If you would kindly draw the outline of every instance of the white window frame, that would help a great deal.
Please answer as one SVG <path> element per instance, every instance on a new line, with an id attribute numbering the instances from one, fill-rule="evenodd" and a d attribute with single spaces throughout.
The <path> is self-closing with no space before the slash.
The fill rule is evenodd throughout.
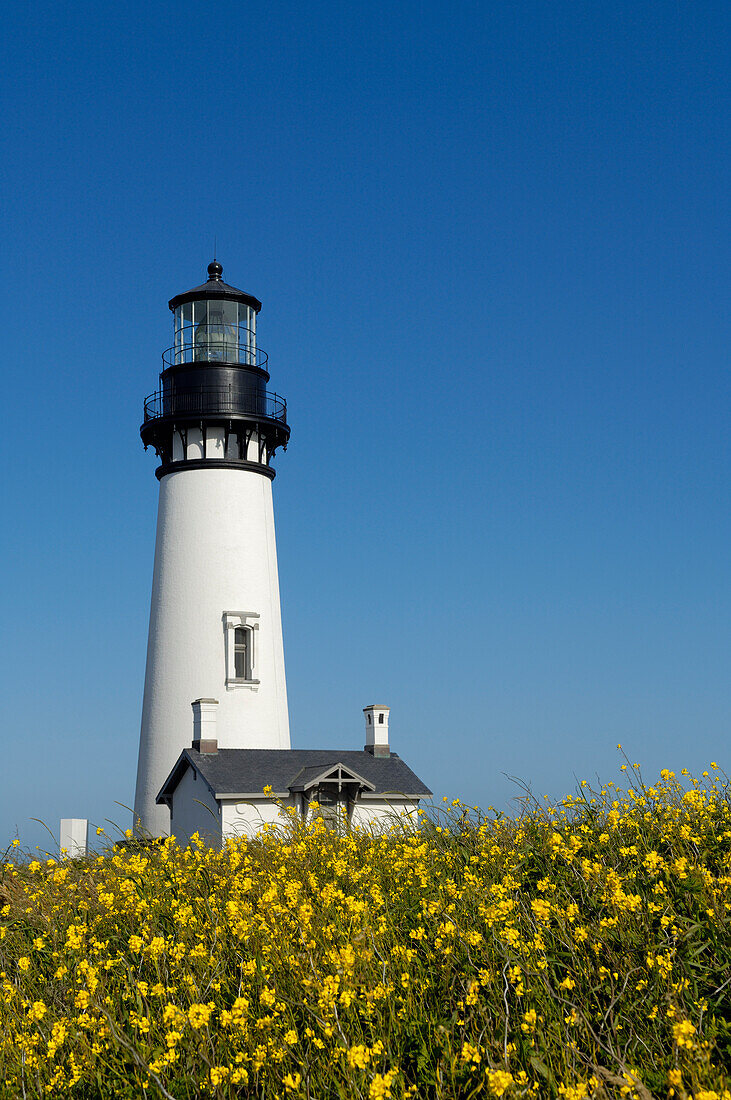
<path id="1" fill-rule="evenodd" d="M 255 612 L 232 612 L 228 611 L 223 613 L 223 619 L 225 643 L 225 684 L 227 691 L 239 688 L 246 688 L 257 691 L 261 681 L 257 677 L 259 614 Z M 236 677 L 235 656 L 235 633 L 237 628 L 244 628 L 248 635 L 248 678 L 240 678 Z"/>

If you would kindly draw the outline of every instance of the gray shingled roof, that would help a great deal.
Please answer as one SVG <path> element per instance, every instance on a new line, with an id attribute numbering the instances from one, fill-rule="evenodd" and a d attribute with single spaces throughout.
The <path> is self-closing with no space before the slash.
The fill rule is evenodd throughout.
<path id="1" fill-rule="evenodd" d="M 158 805 L 168 801 L 188 766 L 194 766 L 217 798 L 263 793 L 264 786 L 271 786 L 276 793 L 288 792 L 297 779 L 301 785 L 303 771 L 341 764 L 373 784 L 371 795 L 404 795 L 411 798 L 429 797 L 432 793 L 401 759 L 398 755 L 392 753 L 388 758 L 375 756 L 365 751 L 312 750 L 220 749 L 216 754 L 202 754 L 191 748 L 184 750 L 157 796 Z"/>

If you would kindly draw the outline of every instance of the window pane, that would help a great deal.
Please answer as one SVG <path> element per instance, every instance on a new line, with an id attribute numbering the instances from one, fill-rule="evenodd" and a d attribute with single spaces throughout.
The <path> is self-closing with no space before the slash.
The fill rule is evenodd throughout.
<path id="1" fill-rule="evenodd" d="M 237 337 L 236 317 L 237 313 L 236 304 L 223 300 L 208 300 L 208 322 L 205 330 L 208 348 L 208 358 L 212 361 L 236 362 L 238 358 L 237 349 L 238 342 Z M 203 343 L 203 326 L 196 328 L 196 339 L 199 344 Z"/>
<path id="2" fill-rule="evenodd" d="M 182 307 L 177 307 L 174 313 L 175 350 L 175 362 L 178 363 L 182 362 L 182 348 L 183 336 L 181 331 L 182 321 Z"/>
<path id="3" fill-rule="evenodd" d="M 248 679 L 248 662 L 247 657 L 248 643 L 247 632 L 246 628 L 239 627 L 234 630 L 234 652 L 235 678 L 240 679 Z"/>
<path id="4" fill-rule="evenodd" d="M 182 307 L 182 338 L 183 350 L 182 357 L 183 361 L 188 362 L 192 361 L 192 348 L 193 340 L 192 319 L 192 303 L 185 303 Z"/>
<path id="5" fill-rule="evenodd" d="M 195 348 L 195 359 L 198 361 L 205 361 L 208 357 L 208 347 L 207 300 L 193 302 L 193 309 L 194 338 Z"/>

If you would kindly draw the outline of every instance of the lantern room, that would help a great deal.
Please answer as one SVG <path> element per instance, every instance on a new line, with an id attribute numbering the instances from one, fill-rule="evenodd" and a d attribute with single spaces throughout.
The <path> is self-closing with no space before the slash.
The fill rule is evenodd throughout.
<path id="1" fill-rule="evenodd" d="M 141 434 L 145 446 L 152 445 L 162 460 L 157 476 L 191 462 L 219 463 L 244 468 L 256 467 L 269 477 L 275 476 L 270 461 L 278 447 L 286 447 L 289 437 L 284 398 L 265 389 L 269 379 L 267 355 L 257 345 L 257 317 L 262 305 L 257 298 L 224 282 L 222 266 L 216 259 L 208 265 L 208 281 L 171 299 L 168 304 L 174 319 L 174 343 L 162 354 L 163 364 L 159 389 L 146 399 Z"/>
<path id="2" fill-rule="evenodd" d="M 165 360 L 168 366 L 194 362 L 233 363 L 259 367 L 256 344 L 256 320 L 261 304 L 256 298 L 223 282 L 221 264 L 214 260 L 208 267 L 208 279 L 206 283 L 172 299 L 169 304 L 174 316 L 174 344 Z"/>

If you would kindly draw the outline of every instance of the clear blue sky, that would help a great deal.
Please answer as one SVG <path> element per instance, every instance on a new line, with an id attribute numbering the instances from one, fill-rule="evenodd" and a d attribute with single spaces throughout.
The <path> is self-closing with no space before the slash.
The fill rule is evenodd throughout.
<path id="1" fill-rule="evenodd" d="M 298 747 L 361 747 L 364 704 L 391 704 L 393 746 L 437 793 L 505 807 L 515 792 L 504 773 L 522 777 L 539 793 L 565 794 L 578 776 L 617 778 L 617 742 L 648 769 L 731 763 L 731 524 L 729 520 L 729 8 L 726 0 L 516 0 L 404 3 L 141 4 L 45 3 L 5 10 L 2 85 L 3 419 L 2 783 L 0 838 L 42 839 L 30 816 L 128 820 L 136 767 L 158 484 L 138 436 L 143 397 L 156 387 L 161 351 L 172 341 L 168 297 L 202 281 L 216 234 L 226 279 L 263 299 L 259 340 L 270 356 L 272 386 L 288 399 L 293 438 L 274 483 L 292 737 Z"/>

